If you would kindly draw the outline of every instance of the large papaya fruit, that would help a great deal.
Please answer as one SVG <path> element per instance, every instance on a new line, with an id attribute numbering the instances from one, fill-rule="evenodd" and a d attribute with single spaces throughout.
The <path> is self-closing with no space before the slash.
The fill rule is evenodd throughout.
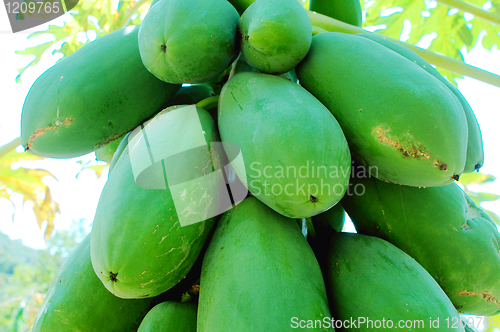
<path id="1" fill-rule="evenodd" d="M 219 222 L 204 258 L 200 283 L 200 291 L 197 332 L 249 331 L 293 331 L 294 318 L 302 320 L 321 320 L 330 318 L 324 284 L 319 266 L 310 247 L 294 221 L 275 212 L 253 197 L 248 197 L 233 209 L 226 212 Z M 307 330 L 316 331 L 333 331 L 333 329 L 318 327 Z"/>
<path id="2" fill-rule="evenodd" d="M 464 173 L 467 173 L 480 170 L 484 162 L 484 154 L 482 138 L 478 122 L 471 107 L 459 90 L 426 61 L 417 54 L 408 48 L 393 42 L 387 39 L 383 36 L 370 33 L 357 34 L 362 37 L 367 38 L 385 46 L 416 64 L 427 72 L 435 77 L 448 87 L 457 98 L 462 106 L 467 120 L 468 133 L 467 152 Z"/>
<path id="3" fill-rule="evenodd" d="M 163 83 L 145 69 L 139 54 L 138 39 L 139 25 L 117 31 L 97 39 L 59 62 L 40 76 L 31 87 L 23 106 L 21 125 L 21 142 L 24 147 L 37 155 L 60 158 L 68 158 L 86 154 L 126 133 L 157 112 L 162 105 L 178 90 L 180 86 Z"/>
<path id="4" fill-rule="evenodd" d="M 196 332 L 197 306 L 195 303 L 183 303 L 171 301 L 166 301 L 157 305 L 148 312 L 141 323 L 137 332 Z"/>
<path id="5" fill-rule="evenodd" d="M 350 155 L 347 143 L 340 127 L 335 119 L 322 104 L 303 88 L 296 84 L 279 77 L 255 72 L 243 72 L 232 77 L 221 91 L 218 113 L 218 123 L 222 141 L 236 144 L 240 147 L 244 163 L 244 168 L 239 164 L 233 166 L 239 178 L 245 182 L 250 192 L 263 202 L 279 213 L 292 218 L 303 218 L 312 216 L 328 209 L 339 201 L 347 189 L 350 172 Z"/>
<path id="6" fill-rule="evenodd" d="M 157 303 L 158 299 L 154 298 L 137 300 L 124 300 L 113 295 L 104 287 L 92 268 L 90 253 L 90 241 L 91 235 L 88 235 L 63 264 L 55 276 L 34 323 L 33 332 L 71 332 L 90 331 L 97 332 L 101 331 L 114 332 L 136 331 L 147 312 Z"/>
<path id="7" fill-rule="evenodd" d="M 340 33 L 322 33 L 313 37 L 311 48 L 307 56 L 296 68 L 300 83 L 315 96 L 333 113 L 345 134 L 354 158 L 360 163 L 368 166 L 373 176 L 391 182 L 412 186 L 438 186 L 450 183 L 461 175 L 464 169 L 467 144 L 467 124 L 463 109 L 455 96 L 448 88 L 421 68 L 407 59 L 377 43 L 362 37 Z"/>
<path id="8" fill-rule="evenodd" d="M 395 329 L 407 331 L 464 331 L 460 323 L 460 317 L 447 296 L 431 276 L 412 258 L 388 242 L 378 238 L 364 235 L 348 233 L 334 233 L 324 243 L 324 251 L 317 254 L 322 268 L 332 313 L 336 320 L 335 324 L 342 324 L 344 331 L 391 331 Z"/>
<path id="9" fill-rule="evenodd" d="M 500 235 L 492 219 L 484 212 L 454 183 L 446 186 L 430 188 L 415 188 L 390 184 L 371 178 L 353 179 L 353 183 L 361 185 L 364 189 L 362 195 L 346 195 L 342 203 L 355 225 L 358 232 L 383 238 L 407 253 L 420 263 L 441 286 L 453 303 L 459 312 L 467 314 L 486 315 L 495 315 L 500 309 L 500 281 L 497 277 L 500 273 Z"/>
<path id="10" fill-rule="evenodd" d="M 291 70 L 305 57 L 311 45 L 312 31 L 311 23 L 303 6 L 296 0 L 258 0 L 251 4 L 241 17 L 239 27 L 241 34 L 241 51 L 248 63 L 262 72 L 273 74 L 281 74 Z"/>
<path id="11" fill-rule="evenodd" d="M 166 82 L 179 84 L 186 83 L 204 83 L 213 80 L 225 70 L 237 56 L 239 49 L 238 29 L 239 15 L 235 8 L 226 0 L 164 0 L 151 7 L 144 19 L 139 32 L 139 45 L 140 55 L 145 67 L 158 78 Z"/>
<path id="12" fill-rule="evenodd" d="M 130 134 L 129 141 L 115 164 L 103 189 L 97 208 L 93 225 L 91 254 L 94 270 L 106 287 L 115 295 L 124 298 L 137 298 L 154 296 L 169 289 L 185 276 L 197 258 L 212 228 L 214 218 L 219 208 L 221 187 L 226 185 L 216 179 L 221 167 L 220 162 L 221 152 L 209 143 L 219 140 L 213 119 L 205 110 L 189 106 L 193 108 L 168 108 Z M 196 218 L 197 223 L 181 226 L 181 222 L 187 218 Z"/>
<path id="13" fill-rule="evenodd" d="M 349 24 L 360 27 L 362 26 L 362 12 L 360 0 L 310 0 L 309 10 L 311 10 Z"/>

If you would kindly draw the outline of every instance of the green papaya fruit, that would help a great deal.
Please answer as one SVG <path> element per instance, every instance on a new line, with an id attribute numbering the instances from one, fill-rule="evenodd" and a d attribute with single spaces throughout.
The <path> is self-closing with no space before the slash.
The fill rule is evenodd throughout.
<path id="1" fill-rule="evenodd" d="M 156 78 L 143 67 L 137 43 L 139 26 L 125 28 L 102 37 L 84 46 L 46 71 L 35 81 L 28 94 L 23 106 L 21 124 L 21 144 L 36 155 L 59 158 L 68 158 L 87 154 L 130 131 L 153 114 L 178 90 L 179 86 L 164 83 Z"/>
<path id="2" fill-rule="evenodd" d="M 446 293 L 460 313 L 480 315 L 494 315 L 500 311 L 500 281 L 497 277 L 500 273 L 500 235 L 492 219 L 475 204 L 471 198 L 454 183 L 446 186 L 429 188 L 418 188 L 389 184 L 372 178 L 352 179 L 353 184 L 358 184 L 364 188 L 361 195 L 346 195 L 342 201 L 358 232 L 383 238 L 407 253 L 420 263 L 439 284 Z"/>
<path id="3" fill-rule="evenodd" d="M 237 60 L 233 64 L 233 66 L 230 73 L 230 77 L 231 77 L 238 73 L 243 72 L 259 72 L 259 70 L 249 64 L 241 53 Z M 283 74 L 277 76 L 284 78 L 295 83 L 298 83 L 298 79 L 297 77 L 294 69 L 291 70 Z"/>
<path id="4" fill-rule="evenodd" d="M 223 215 L 217 226 L 203 261 L 200 289 L 197 332 L 250 331 L 291 331 L 295 330 L 292 326 L 294 319 L 328 319 L 330 315 L 324 284 L 319 266 L 310 247 L 294 221 L 275 212 L 253 197 L 249 197 Z M 316 327 L 308 330 L 315 331 L 334 331 L 333 329 Z"/>
<path id="5" fill-rule="evenodd" d="M 158 302 L 156 298 L 136 300 L 125 300 L 114 296 L 104 287 L 92 268 L 90 256 L 90 235 L 88 235 L 63 264 L 55 276 L 34 323 L 33 332 L 70 332 L 91 331 L 95 332 L 104 331 L 129 332 L 136 331 L 145 315 Z"/>
<path id="6" fill-rule="evenodd" d="M 103 146 L 95 151 L 96 159 L 96 160 L 105 162 L 110 163 L 116 150 L 117 150 L 123 138 L 123 137 L 116 139 L 109 143 Z"/>
<path id="7" fill-rule="evenodd" d="M 467 145 L 467 122 L 462 107 L 453 93 L 434 77 L 418 66 L 400 55 L 375 42 L 359 36 L 337 33 L 322 33 L 313 37 L 310 51 L 306 57 L 295 69 L 301 84 L 327 107 L 337 119 L 347 139 L 354 159 L 367 166 L 370 173 L 377 178 L 387 181 L 410 186 L 438 186 L 448 184 L 458 179 L 464 169 Z"/>
<path id="8" fill-rule="evenodd" d="M 219 140 L 213 118 L 204 110 L 191 105 L 187 107 L 174 107 L 168 108 L 130 134 L 129 141 L 115 164 L 103 189 L 97 208 L 93 225 L 91 254 L 94 270 L 109 291 L 121 298 L 134 298 L 151 297 L 170 289 L 184 277 L 193 265 L 208 237 L 220 204 L 220 190 L 226 185 L 217 180 L 222 152 L 210 144 Z"/>
<path id="9" fill-rule="evenodd" d="M 111 172 L 122 153 L 125 149 L 125 148 L 128 144 L 129 141 L 128 136 L 129 138 L 131 131 L 124 136 L 114 153 L 110 162 L 109 168 L 109 172 L 107 173 Z"/>
<path id="10" fill-rule="evenodd" d="M 431 276 L 412 258 L 388 242 L 378 238 L 364 235 L 348 233 L 334 233 L 325 244 L 325 252 L 319 254 L 318 259 L 323 271 L 331 311 L 336 320 L 335 324 L 343 323 L 343 331 L 391 331 L 395 329 L 409 331 L 465 331 L 462 327 L 453 328 L 452 324 L 455 320 L 459 322 L 460 317 L 447 296 Z M 440 320 L 437 326 L 435 320 Z"/>
<path id="11" fill-rule="evenodd" d="M 370 33 L 357 34 L 362 37 L 367 38 L 385 46 L 416 64 L 427 72 L 435 77 L 448 87 L 458 99 L 464 110 L 467 122 L 468 132 L 467 152 L 464 173 L 467 173 L 477 171 L 481 168 L 484 162 L 484 154 L 482 138 L 480 128 L 478 122 L 472 109 L 469 104 L 459 90 L 426 61 L 417 54 L 408 48 L 388 40 L 383 36 Z"/>
<path id="12" fill-rule="evenodd" d="M 241 51 L 248 63 L 262 72 L 273 74 L 281 74 L 292 70 L 306 55 L 311 45 L 312 33 L 312 26 L 304 7 L 296 0 L 257 0 L 251 4 L 241 17 L 239 27 L 241 34 Z"/>
<path id="13" fill-rule="evenodd" d="M 204 83 L 213 80 L 225 70 L 237 56 L 239 49 L 237 28 L 239 19 L 238 11 L 226 0 L 166 0 L 158 3 L 149 10 L 142 23 L 139 34 L 139 48 L 141 57 L 145 67 L 162 81 L 179 84 L 188 83 Z"/>
<path id="14" fill-rule="evenodd" d="M 345 220 L 346 213 L 341 204 L 337 204 L 325 212 L 324 212 L 312 217 L 312 222 L 316 233 L 329 233 L 333 231 L 336 232 L 341 232 L 344 224 Z"/>
<path id="15" fill-rule="evenodd" d="M 179 105 L 184 105 L 195 104 L 204 99 L 215 95 L 214 91 L 212 87 L 206 84 L 194 84 L 192 85 L 182 86 L 178 92 L 170 99 L 164 107 Z"/>
<path id="16" fill-rule="evenodd" d="M 232 4 L 237 11 L 238 11 L 239 15 L 242 15 L 244 12 L 255 0 L 228 0 L 228 2 Z"/>
<path id="17" fill-rule="evenodd" d="M 245 72 L 234 75 L 226 84 L 221 92 L 218 111 L 218 124 L 222 141 L 233 143 L 240 147 L 243 163 L 232 163 L 236 173 L 254 196 L 276 211 L 290 218 L 305 218 L 321 213 L 337 203 L 345 193 L 349 181 L 351 161 L 347 143 L 340 127 L 335 119 L 321 103 L 299 85 L 279 77 L 261 73 Z"/>
<path id="18" fill-rule="evenodd" d="M 310 0 L 309 9 L 311 10 L 338 20 L 355 26 L 362 27 L 362 10 L 361 5 L 359 0 Z"/>
<path id="19" fill-rule="evenodd" d="M 171 301 L 166 301 L 157 305 L 148 312 L 141 323 L 137 332 L 196 332 L 196 327 L 197 305 L 193 303 L 183 303 Z"/>

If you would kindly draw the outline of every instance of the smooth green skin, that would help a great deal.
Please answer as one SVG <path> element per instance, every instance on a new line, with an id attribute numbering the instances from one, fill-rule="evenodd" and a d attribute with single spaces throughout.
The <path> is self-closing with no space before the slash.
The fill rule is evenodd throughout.
<path id="1" fill-rule="evenodd" d="M 313 37 L 311 49 L 307 56 L 296 68 L 297 75 L 301 84 L 327 107 L 337 119 L 349 143 L 354 159 L 363 164 L 371 167 L 372 175 L 386 181 L 411 186 L 438 186 L 448 184 L 461 175 L 464 169 L 467 146 L 467 123 L 462 107 L 453 93 L 434 77 L 415 64 L 398 54 L 375 42 L 359 36 L 337 33 L 322 33 Z"/>
<path id="2" fill-rule="evenodd" d="M 204 99 L 215 95 L 214 91 L 212 87 L 206 84 L 196 84 L 194 85 L 184 86 L 169 100 L 165 106 L 166 107 L 177 105 L 186 105 L 195 104 Z"/>
<path id="3" fill-rule="evenodd" d="M 100 148 L 95 151 L 96 159 L 96 160 L 105 162 L 110 163 L 116 150 L 117 150 L 120 144 L 123 139 L 123 137 L 121 137 L 111 142 Z"/>
<path id="4" fill-rule="evenodd" d="M 109 173 L 111 172 L 119 158 L 125 149 L 128 144 L 129 140 L 128 138 L 130 134 L 130 132 L 124 136 L 113 155 L 109 166 Z"/>
<path id="5" fill-rule="evenodd" d="M 166 301 L 157 305 L 152 309 L 150 310 L 141 323 L 137 332 L 196 332 L 197 305 L 193 303 L 182 303 L 171 301 Z"/>
<path id="6" fill-rule="evenodd" d="M 166 82 L 179 84 L 186 83 L 204 83 L 213 80 L 225 70 L 236 57 L 239 50 L 237 26 L 239 19 L 238 13 L 227 0 L 167 0 L 158 3 L 151 7 L 143 21 L 139 34 L 139 48 L 141 57 L 145 67 L 158 78 Z M 166 47 L 165 52 L 162 47 Z"/>
<path id="7" fill-rule="evenodd" d="M 262 72 L 273 74 L 281 74 L 291 70 L 305 57 L 311 45 L 312 33 L 312 26 L 304 7 L 296 0 L 257 0 L 248 7 L 241 17 L 239 27 L 241 34 L 241 51 L 248 63 Z"/>
<path id="8" fill-rule="evenodd" d="M 135 183 L 128 150 L 131 145 L 127 145 L 115 165 L 103 189 L 96 212 L 93 224 L 91 257 L 94 270 L 109 291 L 121 298 L 141 298 L 155 296 L 168 290 L 184 278 L 193 265 L 209 235 L 214 221 L 214 217 L 182 228 L 169 190 L 149 189 L 141 188 Z M 209 113 L 198 107 L 198 113 L 207 143 L 219 140 L 213 120 Z M 210 153 L 198 155 L 196 161 L 201 165 L 220 169 L 219 158 L 215 150 Z M 200 202 L 207 206 L 195 206 L 196 211 L 201 216 L 219 206 L 219 195 L 211 198 L 209 194 L 206 198 L 211 204 L 204 200 Z M 195 187 L 202 191 L 208 186 L 203 183 Z M 166 108 L 157 117 L 171 110 Z M 159 142 L 167 148 L 169 142 Z M 117 275 L 114 282 L 111 277 L 112 273 Z M 184 160 L 179 160 L 181 166 Z M 154 125 L 154 119 L 150 122 Z M 204 172 L 200 166 L 200 172 Z"/>
<path id="9" fill-rule="evenodd" d="M 249 64 L 248 63 L 242 54 L 240 53 L 238 60 L 234 63 L 232 68 L 230 77 L 231 77 L 238 73 L 243 72 L 259 72 L 259 70 Z M 295 83 L 298 83 L 298 79 L 297 77 L 294 69 L 291 70 L 283 74 L 277 76 L 287 79 Z"/>
<path id="10" fill-rule="evenodd" d="M 397 328 L 404 331 L 465 331 L 461 328 L 451 329 L 451 323 L 461 318 L 444 292 L 429 274 L 412 258 L 388 242 L 377 238 L 364 235 L 349 233 L 334 233 L 325 243 L 324 258 L 318 258 L 322 267 L 324 277 L 331 310 L 334 317 L 341 320 L 350 320 L 352 316 L 355 321 L 359 317 L 368 318 L 373 321 L 392 320 L 394 328 L 373 328 L 364 324 L 343 331 L 393 331 L 400 320 L 406 321 L 423 320 L 424 328 Z M 439 318 L 439 328 L 429 328 L 429 317 L 435 320 Z M 450 329 L 446 325 L 446 318 L 450 323 Z"/>
<path id="11" fill-rule="evenodd" d="M 358 35 L 365 38 L 372 40 L 387 47 L 397 53 L 413 62 L 446 85 L 453 93 L 457 98 L 462 106 L 466 117 L 468 129 L 468 136 L 466 162 L 465 161 L 464 173 L 468 173 L 477 171 L 483 166 L 484 160 L 484 153 L 481 133 L 479 125 L 474 113 L 467 101 L 458 89 L 425 60 L 417 54 L 408 48 L 384 38 L 384 37 L 369 33 L 358 34 Z"/>
<path id="12" fill-rule="evenodd" d="M 238 11 L 239 15 L 242 15 L 244 12 L 255 0 L 228 0 L 228 2 L 232 4 L 237 11 Z"/>
<path id="13" fill-rule="evenodd" d="M 500 284 L 498 277 L 500 273 L 500 235 L 490 217 L 483 211 L 455 184 L 432 188 L 415 188 L 389 184 L 373 179 L 354 179 L 352 184 L 362 184 L 366 191 L 362 196 L 345 196 L 342 203 L 355 225 L 358 232 L 383 238 L 403 250 L 419 262 L 441 286 L 460 313 L 480 315 L 494 315 L 499 312 Z"/>
<path id="14" fill-rule="evenodd" d="M 28 93 L 23 107 L 21 125 L 21 144 L 35 154 L 46 157 L 65 158 L 80 156 L 91 152 L 128 132 L 152 115 L 178 90 L 180 86 L 163 83 L 145 69 L 140 58 L 137 42 L 139 25 L 120 30 L 97 39 L 59 62 L 40 76 L 35 82 Z"/>
<path id="15" fill-rule="evenodd" d="M 351 160 L 347 143 L 340 127 L 335 119 L 321 103 L 299 85 L 279 77 L 261 73 L 245 72 L 233 76 L 222 89 L 219 101 L 218 116 L 218 124 L 222 141 L 234 143 L 240 147 L 246 171 L 233 164 L 236 173 L 240 179 L 247 179 L 247 187 L 252 194 L 274 210 L 290 218 L 305 218 L 321 213 L 337 203 L 342 197 L 347 189 L 350 173 Z M 334 170 L 338 170 L 338 174 L 334 174 Z"/>
<path id="16" fill-rule="evenodd" d="M 125 300 L 114 296 L 104 287 L 92 268 L 90 256 L 90 234 L 82 242 L 68 258 L 61 267 L 54 278 L 40 310 L 34 323 L 33 332 L 52 332 L 56 331 L 65 332 L 79 332 L 83 331 L 104 332 L 115 332 L 136 331 L 142 320 L 149 310 L 157 303 L 157 299 Z"/>
<path id="17" fill-rule="evenodd" d="M 322 213 L 312 217 L 313 225 L 316 233 L 321 233 L 325 231 L 331 232 L 329 231 L 341 232 L 345 222 L 345 218 L 346 214 L 340 202 L 328 210 Z"/>
<path id="18" fill-rule="evenodd" d="M 314 11 L 341 21 L 355 26 L 362 27 L 362 12 L 361 5 L 359 0 L 310 0 L 310 6 L 309 10 Z"/>
<path id="19" fill-rule="evenodd" d="M 297 226 L 295 220 L 281 216 L 263 204 L 254 197 L 248 197 L 235 208 L 226 212 L 220 220 L 203 261 L 198 312 L 197 332 L 252 331 L 295 331 L 291 326 L 291 317 L 297 317 L 301 319 L 322 319 L 330 316 L 324 284 L 319 266 L 310 247 Z M 333 331 L 333 329 L 310 329 L 314 331 Z"/>

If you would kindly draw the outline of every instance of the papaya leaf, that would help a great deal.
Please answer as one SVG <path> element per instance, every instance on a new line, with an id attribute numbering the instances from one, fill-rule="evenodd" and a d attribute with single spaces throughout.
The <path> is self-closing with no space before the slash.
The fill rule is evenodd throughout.
<path id="1" fill-rule="evenodd" d="M 70 11 L 71 19 L 64 23 L 63 27 L 50 25 L 48 29 L 43 31 L 38 31 L 28 36 L 28 39 L 42 35 L 50 35 L 53 41 L 43 43 L 26 49 L 21 51 L 16 51 L 16 54 L 36 56 L 33 60 L 24 67 L 18 70 L 19 74 L 16 78 L 16 82 L 20 84 L 22 75 L 28 68 L 36 66 L 46 52 L 48 48 L 61 41 L 63 41 L 62 45 L 52 53 L 62 54 L 62 59 L 68 56 L 89 42 L 93 40 L 94 36 L 98 38 L 109 33 L 129 25 L 136 25 L 141 23 L 141 14 L 146 12 L 149 8 L 150 0 L 139 0 L 135 1 L 125 0 L 119 0 L 115 6 L 116 1 L 110 0 L 91 0 L 87 1 L 79 1 L 77 5 Z M 92 31 L 92 35 L 88 34 Z"/>
<path id="2" fill-rule="evenodd" d="M 77 163 L 81 165 L 81 170 L 76 174 L 76 178 L 78 178 L 82 171 L 89 169 L 95 172 L 97 178 L 100 178 L 102 174 L 102 171 L 109 166 L 109 164 L 98 161 L 90 161 L 84 164 L 82 160 L 78 160 Z"/>
<path id="3" fill-rule="evenodd" d="M 12 198 L 12 193 L 17 193 L 23 195 L 23 205 L 27 202 L 31 202 L 33 206 L 32 208 L 39 226 L 41 229 L 46 223 L 45 238 L 48 239 L 54 227 L 53 221 L 57 213 L 60 213 L 59 206 L 57 202 L 52 199 L 49 188 L 43 181 L 43 177 L 50 177 L 58 180 L 53 174 L 46 170 L 42 169 L 20 167 L 15 169 L 12 167 L 14 163 L 44 159 L 43 157 L 39 157 L 27 152 L 18 153 L 14 147 L 11 151 L 4 154 L 0 159 L 0 198 L 4 198 L 10 201 L 14 205 Z M 14 211 L 13 219 L 16 212 Z"/>
<path id="4" fill-rule="evenodd" d="M 463 184 L 466 188 L 469 185 L 481 184 L 485 184 L 490 183 L 496 180 L 497 179 L 493 175 L 489 175 L 480 173 L 473 172 L 475 173 L 469 173 L 461 175 L 459 183 Z"/>

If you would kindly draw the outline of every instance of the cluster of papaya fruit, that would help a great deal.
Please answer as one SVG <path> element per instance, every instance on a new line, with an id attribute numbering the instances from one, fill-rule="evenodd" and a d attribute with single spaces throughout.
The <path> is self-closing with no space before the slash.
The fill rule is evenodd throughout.
<path id="1" fill-rule="evenodd" d="M 24 104 L 22 118 L 22 142 L 26 149 L 41 156 L 68 158 L 96 151 L 97 158 L 110 162 L 109 176 L 100 198 L 91 232 L 56 274 L 32 331 L 283 331 L 301 328 L 315 331 L 352 330 L 367 331 L 391 329 L 453 331 L 469 331 L 458 314 L 493 315 L 500 310 L 500 235 L 492 220 L 455 183 L 463 173 L 476 171 L 484 164 L 480 130 L 472 110 L 460 92 L 423 59 L 405 47 L 372 34 L 314 33 L 306 10 L 297 0 L 162 0 L 153 4 L 141 25 L 118 30 L 87 45 L 46 71 L 33 85 Z M 361 9 L 358 0 L 335 1 L 311 0 L 311 9 L 360 27 Z M 359 234 L 342 233 L 346 210 Z M 235 182 L 245 186 L 244 197 L 229 196 Z"/>

